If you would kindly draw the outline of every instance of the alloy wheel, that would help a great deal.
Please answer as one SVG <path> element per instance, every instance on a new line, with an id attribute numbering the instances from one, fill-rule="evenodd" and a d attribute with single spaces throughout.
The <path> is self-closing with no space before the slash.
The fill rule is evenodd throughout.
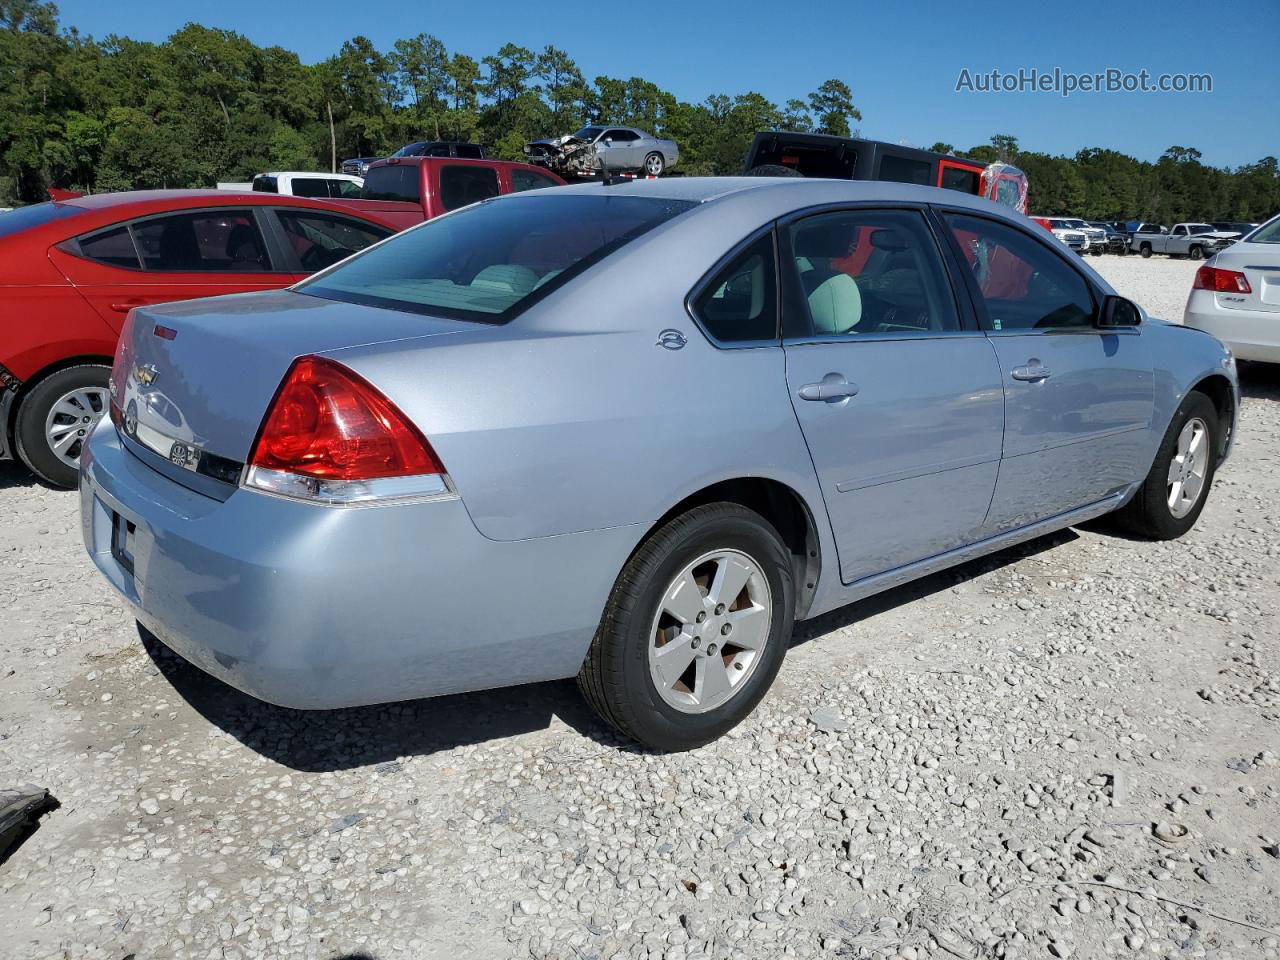
<path id="1" fill-rule="evenodd" d="M 1210 442 L 1208 428 L 1204 420 L 1197 417 L 1188 420 L 1179 433 L 1176 449 L 1170 463 L 1167 482 L 1167 503 L 1173 517 L 1180 519 L 1192 511 L 1202 494 L 1209 463 Z"/>
<path id="2" fill-rule="evenodd" d="M 722 706 L 743 689 L 762 656 L 772 626 L 772 599 L 768 580 L 759 564 L 745 553 L 729 548 L 706 553 L 689 563 L 672 580 L 665 591 L 649 632 L 648 658 L 651 678 L 664 703 L 684 713 L 703 713 Z"/>
<path id="3" fill-rule="evenodd" d="M 80 387 L 66 393 L 53 404 L 46 418 L 45 435 L 49 448 L 63 463 L 72 468 L 77 468 L 84 443 L 89 435 L 108 408 L 109 398 L 107 389 L 102 387 Z"/>

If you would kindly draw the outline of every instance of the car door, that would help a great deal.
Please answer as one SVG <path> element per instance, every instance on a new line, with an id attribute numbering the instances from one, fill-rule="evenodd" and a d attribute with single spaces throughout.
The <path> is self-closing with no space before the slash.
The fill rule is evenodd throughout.
<path id="1" fill-rule="evenodd" d="M 784 281 L 787 287 L 784 348 L 788 389 L 820 483 L 836 541 L 842 580 L 849 583 L 949 551 L 979 539 L 995 484 L 1001 450 L 1003 400 L 998 367 L 988 341 L 958 306 L 932 227 L 922 208 L 854 208 L 805 216 L 787 223 L 781 231 Z"/>
<path id="2" fill-rule="evenodd" d="M 618 128 L 607 130 L 597 148 L 604 147 L 601 156 L 606 157 L 610 169 L 632 169 L 640 166 L 643 157 L 636 157 L 637 151 L 638 136 L 634 131 Z"/>
<path id="3" fill-rule="evenodd" d="M 133 307 L 239 292 L 269 289 L 287 285 L 292 279 L 284 265 L 276 262 L 270 255 L 254 208 L 213 208 L 143 217 L 87 234 L 55 247 L 55 262 L 99 314 L 118 331 L 125 316 Z"/>
<path id="4" fill-rule="evenodd" d="M 987 524 L 991 534 L 1018 527 L 1108 498 L 1142 476 L 1153 409 L 1153 371 L 1149 344 L 1140 327 L 1102 329 L 1096 326 L 1101 294 L 1071 258 L 1012 222 L 954 210 L 941 212 L 958 251 L 970 268 L 966 279 L 979 317 L 999 361 L 1005 397 L 1005 423 L 1002 462 Z"/>

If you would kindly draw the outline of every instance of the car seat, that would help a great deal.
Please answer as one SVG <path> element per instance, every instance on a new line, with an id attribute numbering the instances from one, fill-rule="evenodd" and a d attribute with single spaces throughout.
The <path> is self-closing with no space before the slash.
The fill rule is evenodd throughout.
<path id="1" fill-rule="evenodd" d="M 794 254 L 809 307 L 814 335 L 850 333 L 862 320 L 862 295 L 854 279 L 835 268 L 830 261 L 848 255 L 851 244 L 850 226 L 837 222 L 803 224 L 795 233 Z"/>

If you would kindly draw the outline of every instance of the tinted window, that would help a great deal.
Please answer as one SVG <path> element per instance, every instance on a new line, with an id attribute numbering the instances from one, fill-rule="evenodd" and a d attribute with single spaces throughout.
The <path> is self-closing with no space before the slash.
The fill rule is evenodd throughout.
<path id="1" fill-rule="evenodd" d="M 260 175 L 254 178 L 252 185 L 252 190 L 258 192 L 278 193 L 278 189 L 277 178 L 263 175 Z"/>
<path id="2" fill-rule="evenodd" d="M 511 172 L 512 188 L 513 192 L 520 192 L 554 186 L 558 185 L 556 181 L 545 175 L 536 171 L 519 168 L 512 168 Z"/>
<path id="3" fill-rule="evenodd" d="M 885 155 L 881 159 L 879 167 L 879 180 L 925 185 L 931 185 L 931 164 L 926 161 L 889 155 Z"/>
<path id="4" fill-rule="evenodd" d="M 980 193 L 980 174 L 975 171 L 947 166 L 942 167 L 941 187 L 976 195 Z"/>
<path id="5" fill-rule="evenodd" d="M 624 244 L 696 204 L 690 202 L 613 196 L 602 190 L 600 194 L 570 194 L 540 191 L 474 206 L 415 228 L 295 288 L 313 296 L 461 319 L 503 323 L 532 303 Z"/>
<path id="6" fill-rule="evenodd" d="M 585 140 L 594 140 L 603 132 L 603 128 L 591 126 L 581 129 L 573 134 L 574 138 Z"/>
<path id="7" fill-rule="evenodd" d="M 391 165 L 369 168 L 364 177 L 364 184 L 361 195 L 364 199 L 390 201 L 421 202 L 419 165 L 415 164 L 407 165 Z"/>
<path id="8" fill-rule="evenodd" d="M 445 210 L 450 211 L 498 195 L 499 191 L 497 173 L 492 167 L 444 166 L 440 172 L 440 199 Z"/>
<path id="9" fill-rule="evenodd" d="M 81 254 L 86 258 L 112 266 L 136 269 L 140 266 L 137 254 L 127 226 L 120 226 L 85 238 L 81 238 L 79 242 Z"/>
<path id="10" fill-rule="evenodd" d="M 29 228 L 42 226 L 53 221 L 82 214 L 82 209 L 60 203 L 47 202 L 18 208 L 0 214 L 0 237 L 8 236 Z"/>
<path id="11" fill-rule="evenodd" d="M 356 182 L 347 180 L 335 180 L 329 182 L 332 196 L 346 198 L 360 197 L 362 188 L 360 184 Z"/>
<path id="12" fill-rule="evenodd" d="M 317 197 L 326 198 L 330 196 L 330 181 L 325 179 L 296 177 L 291 180 L 291 189 L 292 195 L 302 197 Z"/>
<path id="13" fill-rule="evenodd" d="M 779 165 L 788 167 L 807 177 L 852 179 L 858 152 L 845 144 L 812 144 L 796 141 L 788 142 L 778 137 L 770 137 L 760 140 L 758 148 L 749 159 L 750 166 Z"/>
<path id="14" fill-rule="evenodd" d="M 921 214 L 911 211 L 860 211 L 825 214 L 800 221 L 790 227 L 792 253 L 806 307 L 808 328 L 797 330 L 798 334 L 819 336 L 944 331 L 960 329 L 954 302 L 934 240 Z"/>
<path id="15" fill-rule="evenodd" d="M 984 219 L 958 214 L 945 214 L 946 218 L 978 283 L 992 329 L 1052 329 L 1091 327 L 1093 320 L 1094 306 L 1088 286 L 1083 277 L 1051 249 L 1016 228 Z"/>
<path id="16" fill-rule="evenodd" d="M 607 137 L 611 138 L 614 142 L 632 142 L 639 139 L 637 134 L 632 131 L 621 129 L 614 129 L 609 131 Z"/>
<path id="17" fill-rule="evenodd" d="M 777 338 L 776 267 L 772 234 L 766 234 L 751 245 L 711 280 L 693 304 L 694 311 L 712 337 L 722 343 L 769 340 Z"/>
<path id="18" fill-rule="evenodd" d="M 405 145 L 390 156 L 397 157 L 403 157 L 420 155 L 422 150 L 427 144 L 423 142 L 416 142 Z"/>
<path id="19" fill-rule="evenodd" d="M 240 273 L 263 272 L 271 269 L 262 239 L 251 211 L 227 210 L 182 214 L 151 219 L 133 224 L 134 237 L 142 254 L 145 270 L 199 272 L 207 271 Z"/>
<path id="20" fill-rule="evenodd" d="M 475 159 L 483 159 L 485 155 L 483 148 L 475 144 L 461 143 L 455 145 L 455 155 L 460 158 Z"/>
<path id="21" fill-rule="evenodd" d="M 391 235 L 391 231 L 380 229 L 344 218 L 320 213 L 279 210 L 278 214 L 288 240 L 304 269 L 310 273 L 327 267 Z"/>

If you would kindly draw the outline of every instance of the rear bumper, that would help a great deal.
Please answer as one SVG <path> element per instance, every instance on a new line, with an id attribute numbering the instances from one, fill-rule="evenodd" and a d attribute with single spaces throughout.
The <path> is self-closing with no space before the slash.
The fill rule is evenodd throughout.
<path id="1" fill-rule="evenodd" d="M 1217 293 L 1205 290 L 1193 290 L 1188 299 L 1184 314 L 1184 324 L 1211 334 L 1231 348 L 1232 352 L 1238 359 L 1280 363 L 1280 313 L 1249 309 L 1224 308 L 1217 303 Z"/>
<path id="2" fill-rule="evenodd" d="M 100 571 L 133 608 L 138 620 L 173 650 L 212 675 L 253 696 L 283 706 L 308 709 L 333 708 L 407 699 L 572 676 L 580 667 L 613 581 L 641 531 L 628 527 L 532 540 L 497 543 L 480 535 L 459 499 L 365 508 L 320 507 L 238 489 L 224 502 L 203 496 L 165 478 L 123 448 L 112 425 L 105 419 L 90 439 L 81 467 L 81 520 L 85 546 Z M 113 522 L 134 523 L 131 572 L 112 551 Z"/>

